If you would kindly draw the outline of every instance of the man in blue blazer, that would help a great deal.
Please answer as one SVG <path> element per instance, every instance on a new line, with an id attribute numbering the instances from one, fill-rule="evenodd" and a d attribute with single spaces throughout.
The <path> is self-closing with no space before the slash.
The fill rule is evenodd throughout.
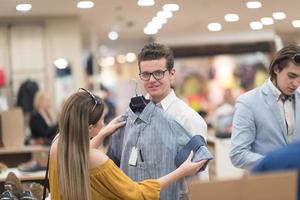
<path id="1" fill-rule="evenodd" d="M 275 149 L 286 145 L 300 137 L 300 92 L 299 88 L 300 82 L 300 46 L 296 45 L 288 45 L 276 53 L 270 64 L 269 70 L 270 78 L 261 86 L 241 95 L 237 100 L 235 106 L 235 111 L 233 121 L 233 128 L 231 140 L 231 145 L 230 158 L 234 166 L 241 168 L 248 169 L 252 167 L 269 152 Z"/>

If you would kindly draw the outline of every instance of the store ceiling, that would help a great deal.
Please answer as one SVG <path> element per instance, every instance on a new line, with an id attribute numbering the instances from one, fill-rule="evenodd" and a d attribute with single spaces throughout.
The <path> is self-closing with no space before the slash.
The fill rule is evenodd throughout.
<path id="1" fill-rule="evenodd" d="M 299 32 L 300 28 L 296 29 L 292 27 L 292 20 L 300 19 L 300 15 L 298 9 L 300 6 L 300 0 L 262 0 L 262 8 L 250 10 L 246 7 L 246 0 L 220 0 L 216 1 L 208 0 L 156 0 L 156 4 L 151 7 L 139 7 L 136 0 L 94 0 L 95 6 L 90 9 L 77 9 L 75 0 L 0 0 L 0 21 L 4 22 L 9 18 L 16 19 L 49 17 L 56 16 L 79 16 L 84 41 L 92 40 L 89 38 L 92 36 L 102 43 L 109 42 L 107 35 L 110 30 L 118 30 L 120 39 L 112 42 L 125 41 L 131 41 L 145 39 L 150 37 L 144 34 L 143 30 L 146 24 L 152 19 L 165 3 L 176 3 L 180 6 L 180 10 L 174 13 L 173 18 L 169 19 L 167 24 L 163 25 L 162 29 L 157 34 L 158 37 L 167 37 L 173 35 L 182 35 L 190 33 L 197 34 L 215 34 L 215 32 L 208 32 L 207 25 L 212 22 L 218 22 L 222 24 L 223 28 L 220 33 L 233 33 L 243 31 L 251 31 L 249 24 L 250 21 L 258 21 L 263 17 L 272 17 L 272 13 L 276 11 L 283 11 L 287 14 L 287 18 L 281 21 L 277 21 L 272 25 L 263 27 L 263 30 L 274 30 L 278 33 L 284 33 Z M 27 13 L 19 13 L 14 10 L 17 3 L 28 3 L 29 1 L 32 5 L 32 10 Z M 224 15 L 228 13 L 234 13 L 239 14 L 240 18 L 238 22 L 229 23 L 224 20 Z"/>

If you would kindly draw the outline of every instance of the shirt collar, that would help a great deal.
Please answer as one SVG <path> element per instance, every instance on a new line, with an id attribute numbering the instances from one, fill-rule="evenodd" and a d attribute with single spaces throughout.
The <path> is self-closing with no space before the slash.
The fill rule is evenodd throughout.
<path id="1" fill-rule="evenodd" d="M 128 119 L 133 123 L 138 119 L 140 119 L 146 123 L 149 124 L 150 122 L 151 117 L 154 110 L 156 106 L 151 100 L 146 106 L 141 113 L 134 113 L 130 108 L 129 106 L 128 108 L 128 112 L 127 110 L 128 115 Z"/>
<path id="2" fill-rule="evenodd" d="M 278 102 L 280 99 L 281 91 L 274 85 L 270 78 L 269 78 L 267 83 L 271 91 L 271 92 Z"/>
<path id="3" fill-rule="evenodd" d="M 269 78 L 268 80 L 268 84 L 270 88 L 272 93 L 276 99 L 277 101 L 282 100 L 284 103 L 287 99 L 288 100 L 292 101 L 294 97 L 294 95 L 288 96 L 283 94 L 273 83 Z"/>
<path id="4" fill-rule="evenodd" d="M 168 95 L 158 103 L 159 104 L 157 105 L 162 107 L 165 112 L 176 98 L 176 96 L 174 90 L 172 89 Z"/>
<path id="5" fill-rule="evenodd" d="M 176 95 L 173 89 L 171 89 L 170 93 L 163 99 L 158 103 L 156 105 L 161 108 L 165 111 L 167 110 L 174 100 L 176 100 Z M 151 99 L 151 95 L 150 97 L 149 93 L 148 93 L 145 95 L 146 99 Z"/>

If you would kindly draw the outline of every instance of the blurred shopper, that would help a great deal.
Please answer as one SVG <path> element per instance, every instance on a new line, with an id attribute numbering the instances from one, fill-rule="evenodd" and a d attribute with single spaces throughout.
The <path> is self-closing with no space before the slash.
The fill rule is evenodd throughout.
<path id="1" fill-rule="evenodd" d="M 50 184 L 52 200 L 88 200 L 93 199 L 97 200 L 106 199 L 125 199 L 148 200 L 158 200 L 162 190 L 175 181 L 185 176 L 195 174 L 205 163 L 201 161 L 196 163 L 191 162 L 192 154 L 190 154 L 189 158 L 176 170 L 167 175 L 157 179 L 146 180 L 141 182 L 134 182 L 121 171 L 104 153 L 97 149 L 93 149 L 90 145 L 90 139 L 96 135 L 103 140 L 107 136 L 126 123 L 117 119 L 112 121 L 103 129 L 104 121 L 104 105 L 103 100 L 83 88 L 82 91 L 74 94 L 66 100 L 61 115 L 59 125 L 59 135 L 51 147 L 50 154 L 49 180 Z"/>
<path id="2" fill-rule="evenodd" d="M 298 171 L 298 200 L 300 200 L 300 147 L 300 140 L 298 141 L 293 143 L 279 149 L 273 151 L 269 153 L 252 169 L 252 173 L 260 173 L 272 171 L 296 170 Z"/>
<path id="3" fill-rule="evenodd" d="M 244 168 L 251 168 L 269 152 L 275 149 L 286 145 L 290 143 L 300 136 L 300 93 L 299 89 L 300 81 L 300 46 L 296 45 L 288 45 L 276 53 L 270 64 L 269 71 L 270 77 L 262 86 L 252 90 L 240 96 L 236 101 L 235 110 L 233 121 L 232 143 L 230 157 L 233 164 L 237 167 Z"/>
<path id="4" fill-rule="evenodd" d="M 216 137 L 221 138 L 229 138 L 231 137 L 232 129 L 232 122 L 234 111 L 234 98 L 231 89 L 225 89 L 224 93 L 224 97 L 223 101 L 218 107 L 215 112 L 214 121 L 214 125 L 216 132 Z"/>
<path id="5" fill-rule="evenodd" d="M 58 125 L 53 120 L 50 114 L 50 109 L 51 103 L 50 99 L 49 94 L 44 91 L 39 90 L 35 95 L 34 100 L 34 111 L 31 115 L 29 124 L 31 132 L 31 144 L 47 145 L 48 146 L 50 145 L 52 140 L 56 134 L 58 129 Z M 21 163 L 18 167 L 19 170 L 23 172 L 34 172 L 46 169 L 47 159 L 47 153 L 43 152 L 37 152 L 33 154 L 33 159 L 25 163 Z"/>
<path id="6" fill-rule="evenodd" d="M 207 127 L 206 123 L 202 117 L 185 103 L 176 96 L 171 86 L 171 84 L 175 77 L 174 58 L 172 50 L 165 45 L 154 43 L 146 44 L 139 54 L 138 61 L 140 74 L 139 75 L 144 87 L 147 92 L 151 100 L 155 103 L 156 107 L 160 108 L 169 115 L 189 133 L 202 135 L 206 140 L 207 134 Z M 108 154 L 112 159 L 117 156 L 120 161 L 121 169 L 132 178 L 139 181 L 144 176 L 146 177 L 157 178 L 153 176 L 162 175 L 164 171 L 175 168 L 174 162 L 162 163 L 158 161 L 169 161 L 172 156 L 177 156 L 172 153 L 177 151 L 180 136 L 176 137 L 170 137 L 173 139 L 162 141 L 160 140 L 167 138 L 172 132 L 163 131 L 164 125 L 162 121 L 160 127 L 161 133 L 158 134 L 166 134 L 166 137 L 158 137 L 150 132 L 145 133 L 140 137 L 134 134 L 124 137 L 124 141 L 120 142 L 117 136 L 113 134 L 112 142 L 109 148 Z M 180 180 L 165 190 L 161 195 L 161 200 L 172 200 L 183 199 L 187 193 L 187 188 L 184 181 Z M 137 139 L 139 144 L 143 144 L 143 153 L 138 154 L 138 156 L 141 160 L 140 166 L 135 167 L 127 167 L 131 165 L 125 160 L 120 160 L 122 158 L 115 152 L 119 152 L 120 145 L 114 145 L 125 142 L 128 144 L 134 144 L 132 148 L 129 148 L 123 145 L 122 150 L 122 157 L 126 158 L 130 158 L 137 145 Z M 208 171 L 206 167 L 205 171 L 200 173 L 200 177 L 207 180 L 208 178 Z M 161 159 L 152 155 L 158 155 L 158 154 L 162 156 Z M 168 126 L 168 130 L 172 130 L 172 126 Z M 149 156 L 141 156 L 146 152 Z M 164 154 L 161 152 L 169 152 L 168 154 Z M 159 165 L 152 165 L 159 162 Z M 134 131 L 132 132 L 135 133 L 140 130 Z M 180 134 L 184 136 L 185 132 Z M 142 124 L 137 121 L 137 124 Z"/>
<path id="7" fill-rule="evenodd" d="M 57 132 L 58 127 L 57 123 L 54 122 L 50 114 L 51 102 L 49 94 L 44 91 L 38 91 L 35 96 L 34 99 L 34 111 L 31 115 L 30 120 L 30 126 L 31 134 L 33 141 L 34 144 L 42 144 L 49 145 L 52 139 L 53 139 Z"/>

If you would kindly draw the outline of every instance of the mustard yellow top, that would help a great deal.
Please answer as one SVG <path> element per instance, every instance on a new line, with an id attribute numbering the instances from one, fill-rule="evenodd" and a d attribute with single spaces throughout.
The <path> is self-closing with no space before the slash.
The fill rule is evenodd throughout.
<path id="1" fill-rule="evenodd" d="M 160 195 L 160 191 L 161 189 L 160 184 L 157 180 L 151 179 L 139 182 L 135 182 L 128 177 L 122 170 L 115 165 L 113 161 L 109 159 L 105 163 L 98 166 L 90 170 L 90 175 L 92 198 L 94 200 L 108 200 L 112 199 L 117 200 L 121 199 L 128 200 L 158 200 Z M 58 184 L 56 165 L 56 161 L 50 159 L 49 172 L 49 180 L 51 196 L 51 200 L 62 200 L 62 198 L 59 191 Z"/>

